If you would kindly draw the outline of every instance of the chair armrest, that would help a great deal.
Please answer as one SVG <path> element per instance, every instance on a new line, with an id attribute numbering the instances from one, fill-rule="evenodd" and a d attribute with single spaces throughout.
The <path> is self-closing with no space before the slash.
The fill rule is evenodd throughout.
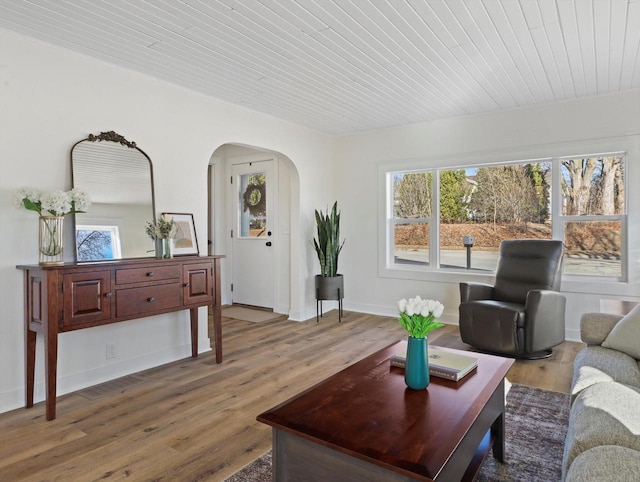
<path id="1" fill-rule="evenodd" d="M 582 341 L 588 345 L 601 345 L 618 321 L 623 318 L 623 315 L 604 313 L 597 313 L 585 313 L 581 316 L 580 325 L 580 332 Z"/>
<path id="2" fill-rule="evenodd" d="M 525 348 L 527 352 L 532 353 L 547 349 L 552 346 L 562 343 L 565 339 L 565 315 L 566 297 L 558 292 L 551 290 L 532 290 L 528 292 L 525 304 Z"/>
<path id="3" fill-rule="evenodd" d="M 488 284 L 483 283 L 467 282 L 460 282 L 460 297 L 462 302 L 486 299 L 493 299 L 493 286 Z"/>

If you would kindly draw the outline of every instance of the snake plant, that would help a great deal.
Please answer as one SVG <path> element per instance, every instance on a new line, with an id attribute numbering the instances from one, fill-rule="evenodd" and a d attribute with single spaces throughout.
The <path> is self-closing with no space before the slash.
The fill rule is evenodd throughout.
<path id="1" fill-rule="evenodd" d="M 330 213 L 328 209 L 326 215 L 321 211 L 315 210 L 315 214 L 317 230 L 317 238 L 314 238 L 313 243 L 319 260 L 321 271 L 321 276 L 326 277 L 333 277 L 337 276 L 339 254 L 344 244 L 344 240 L 340 244 L 340 214 L 337 209 L 337 202 L 335 202 Z"/>

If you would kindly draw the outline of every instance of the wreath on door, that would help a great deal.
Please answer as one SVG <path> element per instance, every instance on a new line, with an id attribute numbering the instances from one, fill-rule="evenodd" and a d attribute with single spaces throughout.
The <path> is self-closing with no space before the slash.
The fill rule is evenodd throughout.
<path id="1" fill-rule="evenodd" d="M 248 184 L 243 194 L 244 211 L 249 211 L 251 215 L 264 215 L 266 211 L 266 187 L 264 182 L 256 184 L 252 183 Z"/>

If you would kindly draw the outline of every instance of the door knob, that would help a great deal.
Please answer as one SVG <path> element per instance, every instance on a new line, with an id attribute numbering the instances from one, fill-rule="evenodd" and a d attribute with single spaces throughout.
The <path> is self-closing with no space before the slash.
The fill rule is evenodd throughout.
<path id="1" fill-rule="evenodd" d="M 272 246 L 272 242 L 269 241 L 265 243 L 267 247 L 268 247 Z"/>

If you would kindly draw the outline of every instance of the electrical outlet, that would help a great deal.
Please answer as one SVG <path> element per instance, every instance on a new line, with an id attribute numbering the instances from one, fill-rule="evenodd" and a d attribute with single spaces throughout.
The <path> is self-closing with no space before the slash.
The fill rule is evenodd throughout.
<path id="1" fill-rule="evenodd" d="M 116 348 L 116 344 L 115 342 L 111 342 L 106 345 L 106 359 L 112 359 L 117 357 Z"/>

